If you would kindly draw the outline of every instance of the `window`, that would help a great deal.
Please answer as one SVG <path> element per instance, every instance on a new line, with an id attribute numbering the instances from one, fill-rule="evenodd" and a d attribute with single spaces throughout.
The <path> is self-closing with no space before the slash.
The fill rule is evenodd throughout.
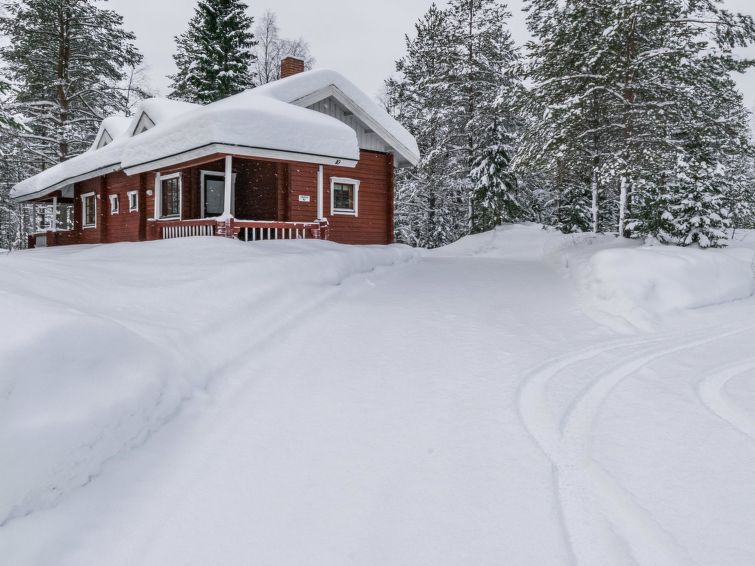
<path id="1" fill-rule="evenodd" d="M 97 149 L 103 147 L 112 142 L 112 137 L 107 130 L 104 130 L 100 139 L 97 145 Z"/>
<path id="2" fill-rule="evenodd" d="M 181 202 L 181 182 L 179 172 L 165 177 L 158 176 L 158 183 L 156 199 L 158 205 L 156 209 L 158 213 L 158 218 L 180 218 Z"/>
<path id="3" fill-rule="evenodd" d="M 143 111 L 136 125 L 132 134 L 134 136 L 146 131 L 151 128 L 155 125 L 154 121 Z"/>
<path id="4" fill-rule="evenodd" d="M 89 193 L 82 195 L 82 224 L 84 228 L 91 228 L 96 227 L 96 197 L 95 193 Z"/>
<path id="5" fill-rule="evenodd" d="M 349 215 L 358 216 L 358 203 L 359 181 L 354 179 L 339 178 L 333 177 L 331 180 L 331 215 Z"/>
<path id="6" fill-rule="evenodd" d="M 110 204 L 110 211 L 112 215 L 120 213 L 119 212 L 119 195 L 115 194 L 109 196 Z"/>
<path id="7" fill-rule="evenodd" d="M 130 191 L 127 193 L 128 203 L 128 208 L 129 212 L 133 212 L 138 211 L 138 191 Z"/>

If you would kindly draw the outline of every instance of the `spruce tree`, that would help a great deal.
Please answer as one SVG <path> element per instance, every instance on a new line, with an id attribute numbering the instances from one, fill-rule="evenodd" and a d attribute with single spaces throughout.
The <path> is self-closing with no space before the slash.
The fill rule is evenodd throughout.
<path id="1" fill-rule="evenodd" d="M 518 57 L 506 25 L 509 14 L 504 5 L 494 0 L 453 0 L 445 10 L 433 5 L 415 27 L 416 37 L 407 40 L 407 54 L 396 64 L 400 78 L 388 81 L 388 104 L 397 118 L 417 137 L 423 160 L 415 171 L 400 172 L 397 181 L 397 227 L 399 239 L 424 246 L 440 246 L 489 225 L 492 218 L 504 218 L 499 214 L 506 208 L 502 203 L 514 195 L 500 192 L 512 188 L 508 161 L 518 122 L 510 103 L 517 81 L 510 71 L 516 67 Z M 490 205 L 491 211 L 476 210 Z M 490 170 L 500 177 L 492 179 Z"/>
<path id="2" fill-rule="evenodd" d="M 173 55 L 178 71 L 171 78 L 172 98 L 204 104 L 219 100 L 254 86 L 254 75 L 252 68 L 255 58 L 253 49 L 256 43 L 252 29 L 254 19 L 247 14 L 248 6 L 240 0 L 199 0 L 187 31 L 176 37 L 177 52 Z"/>
<path id="3" fill-rule="evenodd" d="M 522 146 L 514 161 L 518 169 L 547 171 L 553 181 L 555 222 L 561 225 L 564 195 L 578 205 L 566 210 L 589 214 L 593 231 L 605 227 L 608 217 L 621 235 L 654 236 L 668 242 L 716 246 L 724 239 L 732 210 L 730 194 L 742 191 L 730 166 L 750 153 L 747 115 L 729 74 L 750 68 L 752 62 L 735 58 L 734 49 L 751 44 L 755 36 L 752 18 L 724 11 L 717 0 L 623 0 L 618 2 L 530 0 L 528 21 L 534 40 L 530 48 L 532 59 L 527 72 L 532 86 L 525 100 L 528 116 Z M 590 208 L 583 206 L 585 192 L 592 196 Z M 569 177 L 571 190 L 564 192 L 564 177 Z"/>
<path id="4" fill-rule="evenodd" d="M 520 221 L 528 217 L 528 204 L 524 199 L 510 165 L 511 137 L 495 119 L 483 136 L 487 143 L 475 157 L 470 175 L 473 186 L 472 231 L 477 232 L 490 230 L 501 224 Z"/>
<path id="5" fill-rule="evenodd" d="M 102 119 L 110 114 L 125 111 L 127 103 L 122 86 L 128 68 L 137 66 L 142 57 L 133 45 L 134 35 L 122 28 L 122 17 L 115 12 L 98 7 L 94 0 L 17 0 L 6 5 L 6 14 L 0 18 L 0 32 L 10 40 L 0 51 L 6 74 L 16 91 L 14 108 L 22 115 L 29 130 L 18 134 L 28 175 L 87 150 Z"/>
<path id="6" fill-rule="evenodd" d="M 398 240 L 415 245 L 434 247 L 453 240 L 456 234 L 464 229 L 465 204 L 463 194 L 454 182 L 451 163 L 449 85 L 452 63 L 451 56 L 452 34 L 447 13 L 434 4 L 415 25 L 415 38 L 406 38 L 407 54 L 395 64 L 401 79 L 387 81 L 387 99 L 389 108 L 397 118 L 416 137 L 422 158 L 416 168 L 398 170 L 396 181 L 396 231 Z"/>

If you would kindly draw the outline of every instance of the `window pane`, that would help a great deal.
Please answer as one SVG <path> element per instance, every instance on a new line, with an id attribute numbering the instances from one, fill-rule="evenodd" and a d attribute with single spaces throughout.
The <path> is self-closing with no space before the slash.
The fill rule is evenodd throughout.
<path id="1" fill-rule="evenodd" d="M 180 215 L 180 197 L 179 178 L 171 178 L 173 179 L 163 180 L 161 193 L 162 201 L 162 216 L 168 217 Z"/>
<path id="2" fill-rule="evenodd" d="M 96 221 L 96 215 L 95 196 L 89 196 L 84 198 L 84 225 L 89 226 L 95 225 Z"/>
<path id="3" fill-rule="evenodd" d="M 334 195 L 334 208 L 341 210 L 354 210 L 354 185 L 351 184 L 335 183 L 333 187 Z"/>
<path id="4" fill-rule="evenodd" d="M 214 176 L 205 176 L 205 216 L 218 216 L 223 213 L 224 205 L 225 182 L 224 177 Z"/>

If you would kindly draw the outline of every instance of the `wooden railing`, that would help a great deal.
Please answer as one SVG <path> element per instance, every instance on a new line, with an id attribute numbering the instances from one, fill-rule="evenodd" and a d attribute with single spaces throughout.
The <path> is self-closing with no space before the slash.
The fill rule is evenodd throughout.
<path id="1" fill-rule="evenodd" d="M 218 223 L 216 219 L 201 219 L 199 220 L 173 221 L 160 223 L 159 227 L 161 239 L 170 239 L 186 237 L 203 236 L 216 236 Z"/>
<path id="2" fill-rule="evenodd" d="M 233 236 L 243 241 L 284 240 L 311 239 L 320 239 L 322 235 L 320 230 L 321 226 L 319 223 L 286 222 L 233 220 L 232 225 Z"/>
<path id="3" fill-rule="evenodd" d="M 238 220 L 199 219 L 193 220 L 160 221 L 157 225 L 159 239 L 168 239 L 197 236 L 220 236 L 236 238 L 248 242 L 272 240 L 321 239 L 328 239 L 328 222 L 293 222 Z"/>

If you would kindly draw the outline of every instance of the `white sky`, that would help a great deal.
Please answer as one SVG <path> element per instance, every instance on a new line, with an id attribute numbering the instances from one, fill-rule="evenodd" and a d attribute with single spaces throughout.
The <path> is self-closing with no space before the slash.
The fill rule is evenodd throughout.
<path id="1" fill-rule="evenodd" d="M 268 8 L 277 14 L 282 37 L 303 37 L 309 42 L 318 67 L 332 68 L 344 74 L 369 94 L 378 95 L 384 79 L 394 70 L 394 61 L 402 55 L 404 50 L 404 34 L 412 32 L 414 23 L 431 5 L 431 0 L 382 0 L 368 4 L 362 0 L 268 0 L 264 1 L 246 0 L 252 15 L 258 17 Z M 138 47 L 145 56 L 150 84 L 163 95 L 168 93 L 166 75 L 173 73 L 174 36 L 184 31 L 193 11 L 195 0 L 109 0 L 108 5 L 124 16 L 125 26 L 136 34 Z M 519 44 L 528 38 L 521 9 L 522 0 L 511 0 L 509 4 L 514 15 L 510 23 L 513 36 Z M 755 70 L 737 80 L 745 96 L 745 103 L 750 107 L 755 107 Z M 755 0 L 725 0 L 726 8 L 755 15 Z M 745 55 L 755 58 L 755 48 L 751 48 Z"/>

